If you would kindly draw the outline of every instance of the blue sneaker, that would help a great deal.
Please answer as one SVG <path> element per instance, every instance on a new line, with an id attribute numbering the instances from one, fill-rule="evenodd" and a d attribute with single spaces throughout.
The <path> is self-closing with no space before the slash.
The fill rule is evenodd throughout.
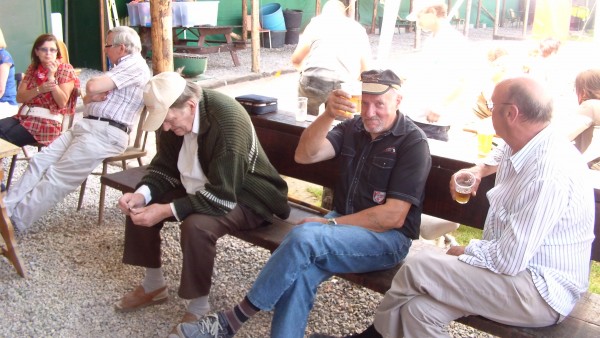
<path id="1" fill-rule="evenodd" d="M 229 324 L 225 316 L 221 311 L 219 313 L 207 315 L 201 318 L 199 321 L 195 322 L 181 323 L 176 327 L 177 333 L 181 338 L 230 338 L 235 335 L 229 331 Z"/>

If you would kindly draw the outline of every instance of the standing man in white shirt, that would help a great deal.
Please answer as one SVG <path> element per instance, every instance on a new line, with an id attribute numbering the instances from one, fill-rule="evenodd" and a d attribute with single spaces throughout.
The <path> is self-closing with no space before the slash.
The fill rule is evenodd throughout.
<path id="1" fill-rule="evenodd" d="M 402 71 L 407 80 L 403 83 L 403 93 L 402 112 L 417 124 L 429 138 L 445 141 L 449 140 L 449 131 L 452 125 L 458 124 L 465 119 L 470 109 L 470 104 L 476 99 L 476 95 L 471 92 L 471 83 L 469 76 L 477 72 L 477 58 L 467 39 L 450 24 L 447 16 L 448 8 L 446 0 L 414 0 L 412 12 L 407 16 L 407 20 L 416 21 L 418 26 L 429 35 L 425 41 L 419 55 L 419 60 L 422 66 L 409 68 Z"/>
<path id="2" fill-rule="evenodd" d="M 298 87 L 298 96 L 308 97 L 308 105 L 307 110 L 310 115 L 318 115 L 319 108 L 327 99 L 331 91 L 340 88 L 340 83 L 359 80 L 361 72 L 368 70 L 371 59 L 371 48 L 367 33 L 363 26 L 352 18 L 346 17 L 346 8 L 343 3 L 337 0 L 330 0 L 324 6 L 321 14 L 311 19 L 300 38 L 299 42 L 291 57 L 292 64 L 301 72 Z"/>
<path id="3" fill-rule="evenodd" d="M 392 285 L 377 310 L 374 324 L 357 337 L 440 337 L 448 335 L 443 330 L 450 321 L 466 316 L 479 315 L 503 324 L 528 327 L 543 327 L 561 322 L 571 311 L 588 286 L 591 245 L 594 238 L 594 193 L 586 178 L 588 169 L 580 153 L 566 140 L 561 132 L 549 126 L 553 108 L 551 95 L 541 84 L 530 78 L 514 78 L 499 82 L 492 96 L 492 118 L 496 133 L 506 142 L 497 151 L 498 166 L 481 164 L 469 169 L 477 176 L 476 189 L 482 177 L 496 173 L 496 186 L 486 193 L 490 206 L 481 240 L 472 240 L 466 247 L 458 246 L 449 248 L 447 255 L 425 251 L 408 259 L 395 276 Z M 450 192 L 454 196 L 454 188 L 451 183 Z"/>

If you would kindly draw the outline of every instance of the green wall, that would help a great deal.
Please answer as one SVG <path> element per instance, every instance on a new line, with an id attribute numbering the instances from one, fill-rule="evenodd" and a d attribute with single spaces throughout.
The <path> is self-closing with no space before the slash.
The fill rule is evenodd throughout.
<path id="1" fill-rule="evenodd" d="M 36 38 L 40 35 L 50 30 L 50 0 L 0 0 L 0 23 L 7 45 L 7 49 L 11 54 L 15 63 L 16 72 L 24 72 L 31 61 L 30 57 L 31 49 Z"/>

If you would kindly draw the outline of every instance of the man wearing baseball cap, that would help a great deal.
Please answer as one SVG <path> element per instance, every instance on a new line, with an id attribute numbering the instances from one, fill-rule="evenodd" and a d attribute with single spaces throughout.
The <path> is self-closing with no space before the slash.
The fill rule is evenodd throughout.
<path id="1" fill-rule="evenodd" d="M 123 263 L 146 268 L 144 279 L 134 290 L 124 295 L 115 305 L 117 311 L 125 312 L 166 301 L 168 297 L 167 286 L 161 267 L 161 230 L 165 221 L 179 221 L 181 232 L 180 240 L 183 258 L 179 296 L 190 301 L 186 312 L 181 321 L 194 321 L 209 311 L 208 295 L 210 291 L 217 239 L 234 231 L 251 230 L 269 223 L 274 214 L 283 219 L 288 217 L 290 210 L 287 200 L 287 185 L 271 164 L 259 143 L 247 112 L 237 101 L 227 95 L 201 87 L 182 78 L 178 72 L 163 72 L 151 78 L 144 90 L 143 98 L 148 110 L 148 116 L 143 125 L 143 129 L 151 131 L 162 127 L 157 136 L 159 140 L 157 152 L 135 192 L 125 194 L 117 204 L 126 217 Z"/>
<path id="2" fill-rule="evenodd" d="M 401 85 L 400 79 L 391 70 L 371 70 L 361 73 L 363 85 L 361 114 L 331 127 L 336 119 L 345 117 L 347 111 L 355 112 L 357 107 L 350 101 L 350 95 L 342 90 L 335 90 L 329 95 L 325 110 L 302 134 L 295 155 L 297 163 L 308 164 L 336 158 L 340 165 L 340 175 L 334 191 L 334 210 L 324 217 L 313 217 L 305 219 L 289 233 L 262 269 L 251 289 L 240 303 L 231 309 L 206 316 L 196 323 L 181 323 L 176 329 L 180 337 L 232 337 L 248 319 L 259 311 L 274 311 L 270 337 L 281 338 L 302 338 L 319 284 L 337 273 L 360 273 L 390 268 L 405 258 L 413 239 L 419 238 L 419 227 L 425 184 L 432 163 L 427 140 L 422 131 L 399 112 L 398 107 L 402 99 L 398 91 Z"/>

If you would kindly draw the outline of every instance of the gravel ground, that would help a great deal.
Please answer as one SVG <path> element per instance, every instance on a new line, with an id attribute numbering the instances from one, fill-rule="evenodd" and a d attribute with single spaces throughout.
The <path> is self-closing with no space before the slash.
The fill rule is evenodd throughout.
<path id="1" fill-rule="evenodd" d="M 83 209 L 76 212 L 78 191 L 70 194 L 27 232 L 17 234 L 18 247 L 28 273 L 28 279 L 20 278 L 5 258 L 0 259 L 0 307 L 2 311 L 0 337 L 165 337 L 185 311 L 186 303 L 177 296 L 181 257 L 179 245 L 179 231 L 176 223 L 168 223 L 163 231 L 163 261 L 166 279 L 171 287 L 169 291 L 170 302 L 125 314 L 115 312 L 112 305 L 125 292 L 141 281 L 143 270 L 121 264 L 123 245 L 124 216 L 120 214 L 115 206 L 121 192 L 107 188 L 105 224 L 96 225 L 98 208 L 99 176 L 89 176 Z M 332 278 L 320 286 L 314 309 L 310 316 L 307 333 L 321 332 L 342 335 L 361 331 L 371 323 L 373 312 L 382 296 L 338 278 Z M 216 310 L 224 309 L 241 300 L 269 256 L 269 252 L 227 235 L 218 242 L 218 253 L 210 299 L 211 307 Z M 269 337 L 271 313 L 264 312 L 251 319 L 237 336 L 242 337 Z M 453 323 L 449 328 L 454 337 L 488 337 L 468 327 Z M 26 164 L 20 161 L 15 178 L 19 177 Z"/>
<path id="2" fill-rule="evenodd" d="M 89 177 L 83 210 L 76 212 L 78 192 L 70 194 L 27 232 L 17 234 L 18 247 L 29 275 L 27 279 L 20 278 L 6 259 L 0 257 L 0 306 L 2 313 L 0 320 L 0 337 L 165 337 L 184 312 L 187 304 L 176 295 L 180 271 L 181 255 L 178 242 L 179 232 L 176 223 L 167 224 L 163 231 L 163 262 L 171 299 L 166 303 L 126 314 L 116 313 L 112 305 L 123 293 L 139 283 L 143 270 L 121 264 L 124 217 L 115 208 L 120 192 L 107 188 L 105 223 L 97 226 L 99 179 L 96 175 Z M 307 334 L 318 332 L 341 335 L 361 331 L 371 323 L 373 312 L 382 296 L 341 279 L 333 278 L 321 285 L 307 328 Z M 240 300 L 269 256 L 267 251 L 227 236 L 220 240 L 210 301 L 214 310 L 227 308 Z M 208 70 L 200 83 L 207 87 L 217 87 L 224 84 L 245 81 L 275 74 L 279 71 L 293 72 L 289 59 L 294 46 L 287 45 L 278 49 L 261 49 L 261 74 L 253 74 L 250 70 L 250 49 L 237 52 L 243 66 L 233 67 L 228 53 L 209 55 Z M 268 337 L 271 313 L 261 313 L 248 322 L 238 337 Z M 392 55 L 401 55 L 410 51 L 411 34 L 395 34 Z M 449 327 L 450 335 L 456 337 L 488 337 L 488 335 L 453 322 Z M 471 31 L 483 40 L 491 38 L 491 29 Z M 83 70 L 82 83 L 98 71 Z M 20 161 L 14 179 L 19 177 L 26 164 Z M 373 44 L 377 42 L 378 36 L 372 35 Z M 111 171 L 121 170 L 111 167 Z"/>

